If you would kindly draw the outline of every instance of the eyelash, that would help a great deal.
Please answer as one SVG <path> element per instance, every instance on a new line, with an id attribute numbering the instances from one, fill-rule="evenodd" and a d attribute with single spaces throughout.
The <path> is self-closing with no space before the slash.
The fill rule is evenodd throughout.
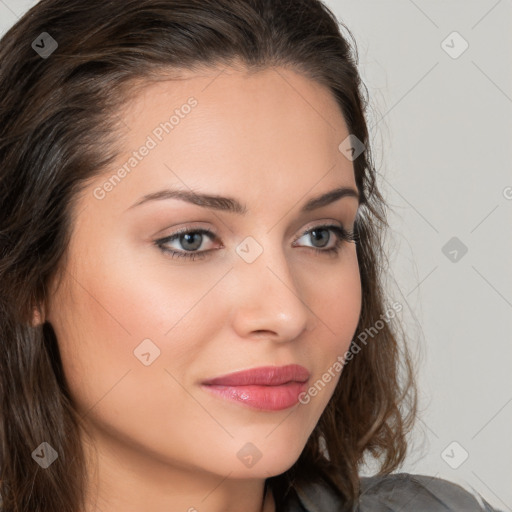
<path id="1" fill-rule="evenodd" d="M 200 228 L 196 229 L 183 228 L 171 235 L 162 239 L 157 240 L 153 243 L 163 252 L 171 255 L 172 258 L 184 258 L 192 260 L 203 258 L 207 255 L 215 250 L 211 250 L 196 252 L 177 251 L 165 248 L 165 244 L 174 241 L 184 234 L 192 234 L 196 233 L 206 235 L 212 240 L 217 237 L 212 231 Z M 334 247 L 327 249 L 322 249 L 309 247 L 314 250 L 316 254 L 322 254 L 332 256 L 337 255 L 343 241 L 350 242 L 358 242 L 358 235 L 353 231 L 349 230 L 337 225 L 319 225 L 304 231 L 295 241 L 312 232 L 318 230 L 329 230 L 335 233 L 336 237 L 336 243 Z"/>

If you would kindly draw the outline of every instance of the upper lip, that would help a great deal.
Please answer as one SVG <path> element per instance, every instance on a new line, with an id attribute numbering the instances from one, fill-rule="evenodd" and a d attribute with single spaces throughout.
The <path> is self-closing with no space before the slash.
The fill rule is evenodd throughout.
<path id="1" fill-rule="evenodd" d="M 203 384 L 210 385 L 240 386 L 245 385 L 264 385 L 273 386 L 284 384 L 290 382 L 305 382 L 309 379 L 310 373 L 305 367 L 295 364 L 283 366 L 267 366 L 244 370 L 228 374 L 204 381 Z"/>

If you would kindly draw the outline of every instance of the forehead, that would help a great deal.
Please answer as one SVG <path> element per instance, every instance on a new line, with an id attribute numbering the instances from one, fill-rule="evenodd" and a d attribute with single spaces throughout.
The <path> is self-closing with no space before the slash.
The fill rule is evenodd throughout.
<path id="1" fill-rule="evenodd" d="M 295 71 L 279 67 L 272 67 L 255 72 L 231 68 L 216 68 L 181 72 L 178 77 L 164 76 L 162 80 L 140 84 L 128 95 L 122 111 L 118 113 L 126 128 L 120 140 L 122 150 L 120 156 L 111 168 L 110 174 L 124 164 L 123 193 L 132 200 L 138 194 L 151 192 L 158 187 L 175 185 L 217 193 L 228 193 L 240 196 L 243 192 L 271 196 L 270 186 L 281 194 L 296 188 L 304 193 L 327 175 L 325 187 L 355 184 L 352 163 L 339 152 L 339 145 L 349 134 L 339 106 L 329 89 Z M 142 157 L 133 153 L 148 146 Z M 119 186 L 111 195 L 120 197 Z M 130 160 L 134 165 L 126 165 Z"/>
<path id="2" fill-rule="evenodd" d="M 149 114 L 146 109 L 158 104 L 165 109 L 158 113 L 163 116 L 171 105 L 166 105 L 167 101 L 175 102 L 192 95 L 202 103 L 204 108 L 217 106 L 229 117 L 233 116 L 239 108 L 244 112 L 262 109 L 265 114 L 271 106 L 277 113 L 295 111 L 299 114 L 315 114 L 331 129 L 339 128 L 341 113 L 333 95 L 328 88 L 294 69 L 277 66 L 272 66 L 258 70 L 246 68 L 242 65 L 237 67 L 203 67 L 196 70 L 181 70 L 164 71 L 148 80 L 140 79 L 133 82 L 132 93 L 129 86 L 124 114 L 126 121 L 134 121 L 139 119 L 140 114 Z M 227 109 L 229 105 L 236 109 Z"/>

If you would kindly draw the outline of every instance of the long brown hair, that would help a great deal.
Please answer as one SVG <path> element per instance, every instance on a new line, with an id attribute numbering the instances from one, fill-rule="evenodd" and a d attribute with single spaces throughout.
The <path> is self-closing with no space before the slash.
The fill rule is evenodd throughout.
<path id="1" fill-rule="evenodd" d="M 382 321 L 386 311 L 382 272 L 384 257 L 383 234 L 387 225 L 384 199 L 378 189 L 365 116 L 369 94 L 359 76 L 356 44 L 348 28 L 319 0 L 42 0 L 20 19 L 2 38 L 0 48 L 0 302 L 0 466 L 2 511 L 80 511 L 85 505 L 84 489 L 87 476 L 79 433 L 81 425 L 63 375 L 56 336 L 49 322 L 34 327 L 31 322 L 34 308 L 45 304 L 51 284 L 60 277 L 73 224 L 72 202 L 89 178 L 100 175 L 116 156 L 116 134 L 121 124 L 115 114 L 128 99 L 134 85 L 176 69 L 194 70 L 199 66 L 228 66 L 236 61 L 252 71 L 270 66 L 286 66 L 329 88 L 340 107 L 350 133 L 366 148 L 353 162 L 356 182 L 361 196 L 360 215 L 356 223 L 357 251 L 362 287 L 362 309 L 353 345 L 370 327 L 377 331 L 344 368 L 337 387 L 297 462 L 286 473 L 266 479 L 275 496 L 278 511 L 290 489 L 301 482 L 318 481 L 331 486 L 350 507 L 358 498 L 360 465 L 368 453 L 380 461 L 380 475 L 396 470 L 405 459 L 407 448 L 406 435 L 413 425 L 417 401 L 410 354 L 399 342 L 399 321 Z M 30 455 L 44 441 L 57 451 L 59 459 L 43 471 Z M 352 40 L 352 46 L 343 35 L 344 31 Z"/>

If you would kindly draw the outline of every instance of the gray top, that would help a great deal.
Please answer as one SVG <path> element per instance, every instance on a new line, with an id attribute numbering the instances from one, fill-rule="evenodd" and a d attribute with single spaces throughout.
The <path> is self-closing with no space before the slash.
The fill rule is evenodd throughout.
<path id="1" fill-rule="evenodd" d="M 361 494 L 358 503 L 352 512 L 501 512 L 490 505 L 481 497 L 483 503 L 481 506 L 474 496 L 457 484 L 438 478 L 422 475 L 403 473 L 398 473 L 380 477 L 361 477 Z M 292 494 L 286 504 L 285 508 L 277 512 L 343 512 L 343 504 L 332 489 L 317 483 L 311 483 L 306 486 L 295 487 L 296 493 Z M 0 511 L 2 500 L 0 494 Z"/>
<path id="2" fill-rule="evenodd" d="M 479 496 L 482 501 L 481 505 L 475 496 L 457 484 L 443 479 L 430 476 L 405 473 L 397 473 L 384 476 L 361 477 L 361 494 L 357 505 L 352 512 L 501 512 L 495 509 Z M 295 488 L 297 494 L 292 494 L 283 512 L 342 512 L 343 504 L 333 490 L 321 484 L 312 483 L 305 486 Z"/>

